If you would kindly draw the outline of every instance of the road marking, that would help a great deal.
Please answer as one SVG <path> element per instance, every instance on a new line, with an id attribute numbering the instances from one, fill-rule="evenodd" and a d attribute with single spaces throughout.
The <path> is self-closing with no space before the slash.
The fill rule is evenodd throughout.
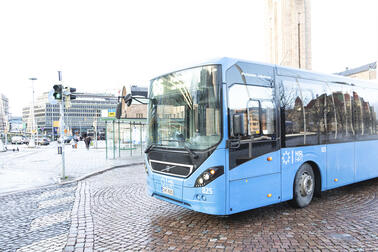
<path id="1" fill-rule="evenodd" d="M 70 212 L 71 211 L 62 211 L 64 212 L 59 212 L 57 213 L 44 216 L 34 219 L 31 224 L 30 229 L 32 231 L 54 225 L 55 224 L 63 222 L 69 220 Z"/>
<path id="2" fill-rule="evenodd" d="M 74 186 L 70 187 L 68 187 L 54 190 L 52 191 L 48 191 L 44 192 L 39 196 L 38 196 L 36 200 L 40 201 L 44 200 L 48 199 L 47 198 L 60 196 L 66 193 L 68 193 L 73 191 L 77 188 Z"/>
<path id="3" fill-rule="evenodd" d="M 26 246 L 22 247 L 17 250 L 17 252 L 41 252 L 39 251 L 49 252 L 62 251 L 66 243 L 67 238 L 67 234 L 63 234 L 61 235 L 39 241 Z"/>
<path id="4" fill-rule="evenodd" d="M 68 203 L 73 202 L 74 200 L 74 196 L 70 196 L 66 197 L 57 199 L 43 201 L 39 202 L 39 209 L 42 209 L 50 207 L 54 207 Z"/>

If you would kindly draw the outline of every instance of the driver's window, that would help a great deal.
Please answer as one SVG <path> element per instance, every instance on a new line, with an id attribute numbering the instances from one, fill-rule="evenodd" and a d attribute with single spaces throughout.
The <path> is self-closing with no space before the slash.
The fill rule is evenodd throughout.
<path id="1" fill-rule="evenodd" d="M 240 84 L 234 84 L 229 88 L 228 95 L 229 93 L 228 101 L 231 119 L 234 114 L 244 114 L 244 127 L 246 130 L 246 134 L 241 138 L 249 138 L 253 137 L 255 140 L 274 139 L 276 130 L 275 127 L 275 110 L 273 89 L 268 87 L 256 86 Z M 230 136 L 234 136 L 233 131 L 233 121 L 230 119 Z"/>

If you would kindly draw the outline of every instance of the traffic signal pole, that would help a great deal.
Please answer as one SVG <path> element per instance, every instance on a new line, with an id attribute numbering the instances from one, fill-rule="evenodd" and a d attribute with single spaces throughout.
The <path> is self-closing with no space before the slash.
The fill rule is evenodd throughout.
<path id="1" fill-rule="evenodd" d="M 65 104 L 64 100 L 64 96 L 63 95 L 60 105 L 60 144 L 62 159 L 62 179 L 65 179 L 65 159 L 64 142 L 64 131 L 65 127 L 64 120 L 64 104 Z"/>
<path id="2" fill-rule="evenodd" d="M 59 123 L 60 129 L 60 146 L 62 158 L 62 175 L 61 179 L 64 180 L 65 178 L 65 161 L 64 142 L 64 131 L 65 127 L 64 120 L 64 107 L 65 103 L 64 99 L 63 90 L 61 90 L 62 94 L 61 93 L 60 112 L 60 125 Z M 61 71 L 58 71 L 59 80 L 60 84 L 62 80 Z"/>
<path id="3" fill-rule="evenodd" d="M 64 180 L 66 178 L 65 173 L 65 160 L 64 141 L 65 129 L 64 110 L 66 109 L 68 110 L 71 106 L 71 100 L 77 99 L 76 98 L 76 94 L 75 96 L 76 88 L 68 87 L 64 87 L 63 88 L 61 71 L 58 71 L 58 74 L 59 84 L 55 84 L 51 93 L 55 100 L 59 101 L 60 106 L 60 135 L 59 140 L 60 138 L 60 143 L 58 147 L 58 154 L 62 154 L 62 175 L 61 180 Z"/>

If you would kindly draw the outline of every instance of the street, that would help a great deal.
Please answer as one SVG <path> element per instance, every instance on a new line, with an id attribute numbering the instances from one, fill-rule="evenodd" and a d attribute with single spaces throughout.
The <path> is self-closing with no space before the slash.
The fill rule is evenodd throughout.
<path id="1" fill-rule="evenodd" d="M 284 203 L 253 210 L 226 217 L 217 217 L 194 212 L 150 197 L 146 194 L 145 173 L 142 165 L 115 169 L 66 186 L 54 186 L 0 197 L 2 203 L 0 218 L 0 247 L 7 251 L 57 251 L 63 248 L 67 251 L 122 251 L 131 250 L 154 251 L 202 251 L 206 250 L 231 251 L 271 250 L 276 251 L 318 250 L 371 251 L 378 247 L 378 210 L 378 201 L 376 196 L 378 191 L 378 179 L 371 180 L 329 191 L 323 193 L 321 198 L 315 198 L 309 207 L 302 209 L 295 209 Z"/>

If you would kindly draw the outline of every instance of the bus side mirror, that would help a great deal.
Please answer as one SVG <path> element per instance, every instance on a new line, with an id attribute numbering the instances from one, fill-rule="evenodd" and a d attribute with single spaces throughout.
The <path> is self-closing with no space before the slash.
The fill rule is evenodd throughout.
<path id="1" fill-rule="evenodd" d="M 132 95 L 131 94 L 127 94 L 125 98 L 124 99 L 125 102 L 127 106 L 130 106 L 132 102 Z"/>
<path id="2" fill-rule="evenodd" d="M 245 135 L 244 122 L 244 114 L 234 114 L 233 117 L 233 135 L 236 136 L 243 136 Z"/>

